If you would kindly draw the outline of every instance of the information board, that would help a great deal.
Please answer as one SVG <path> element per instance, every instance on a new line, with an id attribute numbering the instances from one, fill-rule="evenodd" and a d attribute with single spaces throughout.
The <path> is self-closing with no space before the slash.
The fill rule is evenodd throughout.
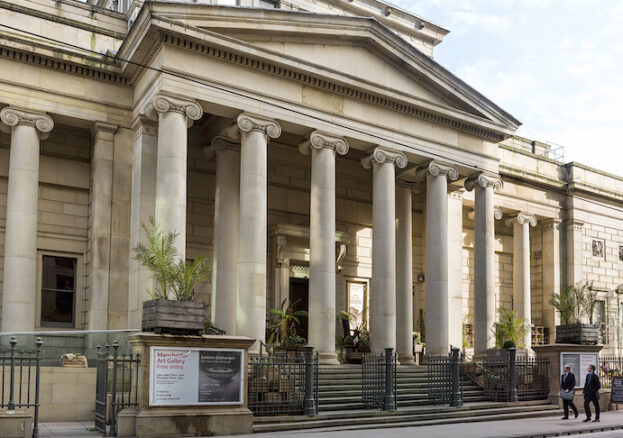
<path id="1" fill-rule="evenodd" d="M 611 389 L 611 403 L 623 403 L 623 376 L 614 376 L 613 379 Z"/>
<path id="2" fill-rule="evenodd" d="M 226 405 L 238 405 L 243 403 L 244 349 L 189 348 L 167 347 L 150 347 L 150 369 L 149 398 L 151 406 Z"/>
<path id="3" fill-rule="evenodd" d="M 589 365 L 598 366 L 598 354 L 594 353 L 561 353 L 560 358 L 560 374 L 564 374 L 564 366 L 568 365 L 571 369 L 571 373 L 575 374 L 576 387 L 583 387 L 585 377 L 587 373 L 587 369 Z"/>

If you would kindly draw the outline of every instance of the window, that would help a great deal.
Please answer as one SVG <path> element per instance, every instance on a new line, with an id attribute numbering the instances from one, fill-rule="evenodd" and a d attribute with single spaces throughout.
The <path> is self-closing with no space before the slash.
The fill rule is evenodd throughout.
<path id="1" fill-rule="evenodd" d="M 42 255 L 41 286 L 41 327 L 75 327 L 76 282 L 76 276 L 77 258 L 46 255 Z"/>

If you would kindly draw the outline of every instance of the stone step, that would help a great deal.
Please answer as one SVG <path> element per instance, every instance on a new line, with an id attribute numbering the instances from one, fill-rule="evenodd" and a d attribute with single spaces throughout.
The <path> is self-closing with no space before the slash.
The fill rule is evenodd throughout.
<path id="1" fill-rule="evenodd" d="M 328 411 L 343 410 L 362 409 L 363 406 L 360 397 L 355 400 L 345 401 L 340 400 L 339 404 L 332 400 L 330 404 L 319 400 L 319 411 L 327 412 Z M 412 398 L 404 400 L 398 400 L 398 407 L 408 407 L 429 405 L 428 398 L 424 397 L 425 398 L 416 399 Z M 481 394 L 474 395 L 468 394 L 463 397 L 465 403 L 472 402 L 483 402 L 485 397 Z"/>
<path id="2" fill-rule="evenodd" d="M 561 413 L 556 405 L 527 405 L 519 403 L 511 406 L 492 407 L 488 404 L 480 408 L 471 408 L 467 405 L 462 408 L 438 408 L 434 410 L 404 411 L 400 410 L 390 413 L 379 411 L 354 411 L 352 416 L 344 413 L 340 416 L 324 417 L 322 413 L 315 417 L 292 417 L 288 422 L 281 419 L 272 422 L 264 421 L 254 421 L 254 432 L 283 431 L 299 429 L 315 429 L 319 431 L 332 431 L 349 430 L 443 424 L 473 421 L 489 421 L 555 415 Z"/>
<path id="3" fill-rule="evenodd" d="M 327 384 L 324 382 L 319 382 L 319 389 L 322 391 L 338 391 L 342 389 L 351 390 L 360 389 L 361 391 L 362 383 L 363 382 L 359 381 L 357 382 L 353 382 L 338 384 Z M 427 390 L 428 386 L 428 382 L 405 383 L 399 380 L 397 384 L 398 389 L 407 390 Z M 463 388 L 479 388 L 479 386 L 474 383 L 470 381 L 468 382 L 463 382 Z"/>
<path id="4" fill-rule="evenodd" d="M 326 393 L 320 390 L 318 395 L 320 400 L 329 400 L 338 399 L 342 400 L 361 399 L 362 391 L 353 391 L 333 392 Z M 405 400 L 411 398 L 417 399 L 428 396 L 428 391 L 398 391 L 398 400 Z M 472 389 L 464 389 L 463 392 L 464 396 L 469 395 L 481 395 L 483 391 L 479 388 Z"/>

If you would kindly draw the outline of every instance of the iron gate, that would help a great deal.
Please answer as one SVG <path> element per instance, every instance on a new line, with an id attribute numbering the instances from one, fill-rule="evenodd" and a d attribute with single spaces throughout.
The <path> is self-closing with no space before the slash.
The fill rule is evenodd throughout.
<path id="1" fill-rule="evenodd" d="M 386 348 L 384 353 L 373 355 L 362 354 L 362 403 L 364 408 L 372 409 L 395 410 L 397 405 L 396 368 L 397 353 L 393 353 L 393 348 Z"/>
<path id="2" fill-rule="evenodd" d="M 119 342 L 115 340 L 112 346 L 107 344 L 104 348 L 97 346 L 96 378 L 96 393 L 95 426 L 96 430 L 106 436 L 117 436 L 116 425 L 117 413 L 125 407 L 138 407 L 138 380 L 140 361 L 139 353 L 119 354 Z"/>
<path id="3" fill-rule="evenodd" d="M 428 379 L 428 399 L 431 404 L 447 404 L 451 406 L 461 406 L 463 402 L 463 354 L 458 348 L 452 347 L 451 352 L 447 355 L 434 356 L 430 355 L 427 357 Z"/>

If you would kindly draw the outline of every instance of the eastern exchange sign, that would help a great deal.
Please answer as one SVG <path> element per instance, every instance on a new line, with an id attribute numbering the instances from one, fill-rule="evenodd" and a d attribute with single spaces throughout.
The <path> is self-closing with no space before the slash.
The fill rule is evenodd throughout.
<path id="1" fill-rule="evenodd" d="M 150 365 L 149 402 L 150 406 L 227 405 L 239 405 L 243 403 L 244 349 L 185 348 L 173 347 L 150 347 Z"/>

